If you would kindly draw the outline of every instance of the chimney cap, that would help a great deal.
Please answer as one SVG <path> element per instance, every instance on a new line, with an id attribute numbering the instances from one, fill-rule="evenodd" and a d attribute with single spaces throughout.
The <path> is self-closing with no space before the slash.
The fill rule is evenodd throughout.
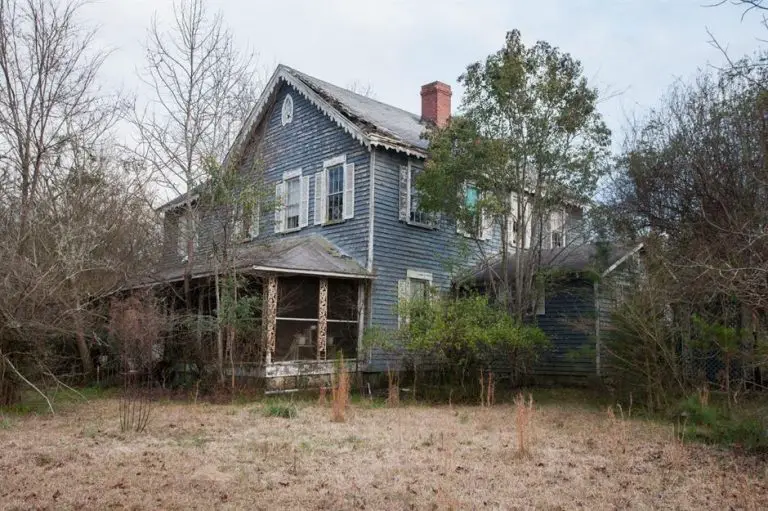
<path id="1" fill-rule="evenodd" d="M 429 83 L 422 85 L 421 90 L 421 95 L 429 94 L 433 91 L 437 91 L 446 93 L 451 96 L 452 94 L 451 86 L 443 82 L 439 81 L 434 81 Z"/>

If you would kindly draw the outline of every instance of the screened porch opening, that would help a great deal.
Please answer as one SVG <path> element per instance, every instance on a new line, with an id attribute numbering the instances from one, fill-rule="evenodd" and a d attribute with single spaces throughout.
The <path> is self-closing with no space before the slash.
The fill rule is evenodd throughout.
<path id="1" fill-rule="evenodd" d="M 275 320 L 275 346 L 271 361 L 276 362 L 319 360 L 334 360 L 342 353 L 345 359 L 356 359 L 359 327 L 358 316 L 358 281 L 346 279 L 323 279 L 305 276 L 293 276 L 291 277 L 279 277 L 277 283 L 277 307 Z M 325 349 L 318 345 L 323 315 L 326 322 Z M 326 300 L 320 299 L 325 294 Z"/>

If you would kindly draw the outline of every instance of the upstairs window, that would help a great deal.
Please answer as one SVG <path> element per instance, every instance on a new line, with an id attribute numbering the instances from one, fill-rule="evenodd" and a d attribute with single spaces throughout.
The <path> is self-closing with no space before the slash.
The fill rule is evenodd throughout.
<path id="1" fill-rule="evenodd" d="M 485 214 L 479 206 L 481 194 L 477 187 L 472 184 L 465 184 L 463 188 L 465 210 L 467 211 L 469 218 L 462 221 L 457 221 L 457 231 L 467 237 L 482 240 L 490 240 L 492 236 L 493 225 L 491 216 Z"/>
<path id="2" fill-rule="evenodd" d="M 178 234 L 177 251 L 179 255 L 186 261 L 188 257 L 189 241 L 192 240 L 192 247 L 193 251 L 197 250 L 199 245 L 198 226 L 198 218 L 197 211 L 185 208 L 178 218 Z"/>
<path id="3" fill-rule="evenodd" d="M 314 223 L 318 225 L 340 222 L 354 217 L 355 198 L 354 193 L 355 167 L 354 163 L 346 163 L 346 155 L 340 155 L 323 162 L 323 170 L 316 173 L 314 178 L 315 196 Z"/>
<path id="4" fill-rule="evenodd" d="M 436 226 L 436 218 L 434 214 L 423 210 L 420 205 L 420 195 L 415 185 L 416 177 L 421 169 L 414 166 L 409 162 L 408 165 L 404 165 L 400 167 L 400 178 L 399 219 L 409 224 L 433 228 Z"/>
<path id="5" fill-rule="evenodd" d="M 299 229 L 300 199 L 301 201 L 301 177 L 296 177 L 285 181 L 286 190 L 285 219 L 286 230 Z"/>
<path id="6" fill-rule="evenodd" d="M 246 204 L 239 208 L 238 208 L 234 232 L 237 239 L 245 241 L 258 237 L 260 224 L 260 208 L 258 204 Z"/>
<path id="7" fill-rule="evenodd" d="M 566 242 L 565 230 L 566 226 L 566 216 L 565 212 L 559 211 L 551 214 L 550 219 L 550 226 L 551 248 L 561 248 L 565 246 Z"/>
<path id="8" fill-rule="evenodd" d="M 327 220 L 330 222 L 338 221 L 343 219 L 344 189 L 344 172 L 343 165 L 339 164 L 332 167 L 328 168 L 327 172 L 328 178 L 328 203 Z"/>
<path id="9" fill-rule="evenodd" d="M 301 169 L 283 173 L 283 180 L 276 184 L 275 197 L 276 201 L 275 210 L 275 233 L 295 231 L 308 225 L 309 183 L 309 176 L 302 176 Z"/>

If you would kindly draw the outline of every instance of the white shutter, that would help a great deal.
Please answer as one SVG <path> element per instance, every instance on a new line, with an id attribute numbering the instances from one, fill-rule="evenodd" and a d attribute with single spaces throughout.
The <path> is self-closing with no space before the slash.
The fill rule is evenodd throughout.
<path id="1" fill-rule="evenodd" d="M 409 166 L 405 165 L 400 167 L 399 186 L 399 219 L 402 221 L 409 221 L 410 197 L 410 175 Z"/>
<path id="2" fill-rule="evenodd" d="M 405 280 L 398 280 L 397 285 L 397 293 L 398 315 L 398 328 L 402 327 L 402 326 L 408 322 L 407 317 L 403 315 L 403 311 L 400 309 L 403 304 L 407 302 L 410 296 L 409 289 L 409 284 L 407 279 Z"/>
<path id="3" fill-rule="evenodd" d="M 518 218 L 518 197 L 516 193 L 512 191 L 511 196 L 510 205 L 510 209 L 507 228 L 508 234 L 508 243 L 515 245 L 517 244 L 517 236 L 514 231 L 515 222 L 516 222 Z M 518 230 L 522 228 L 522 222 L 517 221 Z"/>
<path id="4" fill-rule="evenodd" d="M 260 232 L 260 203 L 256 203 L 253 207 L 251 214 L 251 218 L 248 235 L 252 238 L 258 237 Z"/>
<path id="5" fill-rule="evenodd" d="M 324 171 L 320 171 L 315 174 L 314 179 L 314 184 L 315 188 L 314 193 L 314 224 L 319 225 L 323 224 L 325 220 L 325 213 L 322 202 L 323 192 L 324 187 L 323 184 Z"/>
<path id="6" fill-rule="evenodd" d="M 284 194 L 284 182 L 278 182 L 275 187 L 275 201 L 274 224 L 274 233 L 281 233 L 284 229 L 284 209 L 283 209 L 285 201 Z"/>
<path id="7" fill-rule="evenodd" d="M 355 177 L 354 173 L 355 167 L 354 163 L 344 164 L 344 186 L 343 209 L 343 219 L 350 219 L 354 217 L 355 201 L 354 186 L 355 188 Z"/>
<path id="8" fill-rule="evenodd" d="M 299 219 L 299 228 L 303 228 L 308 226 L 309 197 L 310 176 L 302 176 L 300 183 L 300 196 Z"/>
<path id="9" fill-rule="evenodd" d="M 484 211 L 483 210 L 481 221 L 482 225 L 481 226 L 482 230 L 481 237 L 482 240 L 491 240 L 493 233 L 493 217 Z"/>
<path id="10" fill-rule="evenodd" d="M 470 233 L 467 231 L 462 223 L 459 219 L 456 219 L 456 232 L 466 237 L 470 237 Z M 467 186 L 465 182 L 462 186 L 462 191 L 461 200 L 466 206 L 467 194 Z"/>

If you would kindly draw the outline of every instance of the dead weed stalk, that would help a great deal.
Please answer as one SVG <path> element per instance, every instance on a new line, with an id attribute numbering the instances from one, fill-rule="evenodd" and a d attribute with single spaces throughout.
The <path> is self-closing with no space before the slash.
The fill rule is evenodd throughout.
<path id="1" fill-rule="evenodd" d="M 346 412 L 350 399 L 350 376 L 344 365 L 343 357 L 341 357 L 332 377 L 332 389 L 331 418 L 333 422 L 345 422 L 346 418 Z"/>
<path id="2" fill-rule="evenodd" d="M 526 455 L 530 453 L 530 448 L 532 443 L 534 410 L 533 403 L 533 399 L 530 393 L 527 400 L 521 392 L 514 398 L 515 414 L 516 444 L 518 454 Z"/>
<path id="3" fill-rule="evenodd" d="M 399 406 L 400 402 L 399 376 L 392 371 L 388 368 L 387 372 L 388 380 L 388 389 L 387 406 L 391 407 L 395 407 Z"/>

